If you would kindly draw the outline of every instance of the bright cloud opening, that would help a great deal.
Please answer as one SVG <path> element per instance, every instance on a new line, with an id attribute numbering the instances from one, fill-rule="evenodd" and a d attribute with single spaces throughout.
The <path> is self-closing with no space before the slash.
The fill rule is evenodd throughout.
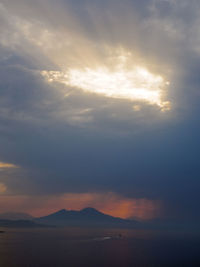
<path id="1" fill-rule="evenodd" d="M 42 71 L 42 75 L 50 82 L 59 82 L 71 87 L 77 88 L 89 93 L 94 93 L 108 97 L 119 99 L 123 99 L 131 101 L 138 101 L 145 102 L 152 105 L 157 105 L 163 111 L 170 110 L 170 101 L 163 101 L 163 93 L 165 89 L 169 84 L 162 76 L 153 74 L 144 68 L 138 67 L 128 70 L 122 67 L 118 67 L 115 71 L 105 67 L 99 67 L 95 69 L 90 68 L 80 69 L 72 68 L 65 72 L 59 71 Z"/>

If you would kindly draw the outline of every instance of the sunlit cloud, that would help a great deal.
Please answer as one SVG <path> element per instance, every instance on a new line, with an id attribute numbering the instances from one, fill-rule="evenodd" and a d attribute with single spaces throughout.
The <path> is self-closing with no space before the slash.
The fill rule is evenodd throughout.
<path id="1" fill-rule="evenodd" d="M 6 169 L 9 168 L 7 169 L 14 168 L 18 168 L 16 165 L 8 163 L 0 162 L 0 169 Z"/>

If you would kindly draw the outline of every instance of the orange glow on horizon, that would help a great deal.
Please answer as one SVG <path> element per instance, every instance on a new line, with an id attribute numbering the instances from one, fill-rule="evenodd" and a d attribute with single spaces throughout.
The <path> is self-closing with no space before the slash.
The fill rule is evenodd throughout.
<path id="1" fill-rule="evenodd" d="M 144 199 L 131 199 L 129 200 L 120 200 L 119 202 L 115 203 L 109 203 L 106 207 L 102 209 L 103 212 L 111 215 L 117 217 L 124 218 L 133 218 L 142 220 L 146 220 L 154 218 L 158 209 L 158 204 L 150 200 Z"/>
<path id="2" fill-rule="evenodd" d="M 132 218 L 140 220 L 146 220 L 154 218 L 159 215 L 160 204 L 156 201 L 145 199 L 139 199 L 125 198 L 116 194 L 112 193 L 88 193 L 76 194 L 70 193 L 72 194 L 66 194 L 59 196 L 36 196 L 38 197 L 30 196 L 7 196 L 5 195 L 0 197 L 0 213 L 11 211 L 20 212 L 25 212 L 37 217 L 43 216 L 57 211 L 60 209 L 74 210 L 78 210 L 82 209 L 86 207 L 92 207 L 97 209 L 102 212 L 116 217 L 127 218 Z"/>

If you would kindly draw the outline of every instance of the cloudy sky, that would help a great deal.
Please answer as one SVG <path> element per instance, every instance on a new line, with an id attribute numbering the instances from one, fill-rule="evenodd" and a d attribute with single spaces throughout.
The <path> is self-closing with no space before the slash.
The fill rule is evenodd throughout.
<path id="1" fill-rule="evenodd" d="M 200 67 L 200 2 L 196 0 L 56 0 L 0 0 L 0 212 L 11 211 L 22 211 L 38 216 L 63 208 L 70 209 L 79 209 L 89 205 L 116 216 L 138 218 L 138 219 L 167 218 L 177 220 L 200 220 L 200 216 L 198 212 L 200 179 L 199 135 Z"/>

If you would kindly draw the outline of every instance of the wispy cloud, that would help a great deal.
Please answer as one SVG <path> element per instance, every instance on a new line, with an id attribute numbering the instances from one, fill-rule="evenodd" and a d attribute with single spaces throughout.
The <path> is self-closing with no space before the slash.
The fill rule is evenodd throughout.
<path id="1" fill-rule="evenodd" d="M 9 163 L 0 162 L 0 169 L 5 169 L 9 168 L 7 169 L 13 168 L 17 168 L 19 167 L 13 164 Z"/>

